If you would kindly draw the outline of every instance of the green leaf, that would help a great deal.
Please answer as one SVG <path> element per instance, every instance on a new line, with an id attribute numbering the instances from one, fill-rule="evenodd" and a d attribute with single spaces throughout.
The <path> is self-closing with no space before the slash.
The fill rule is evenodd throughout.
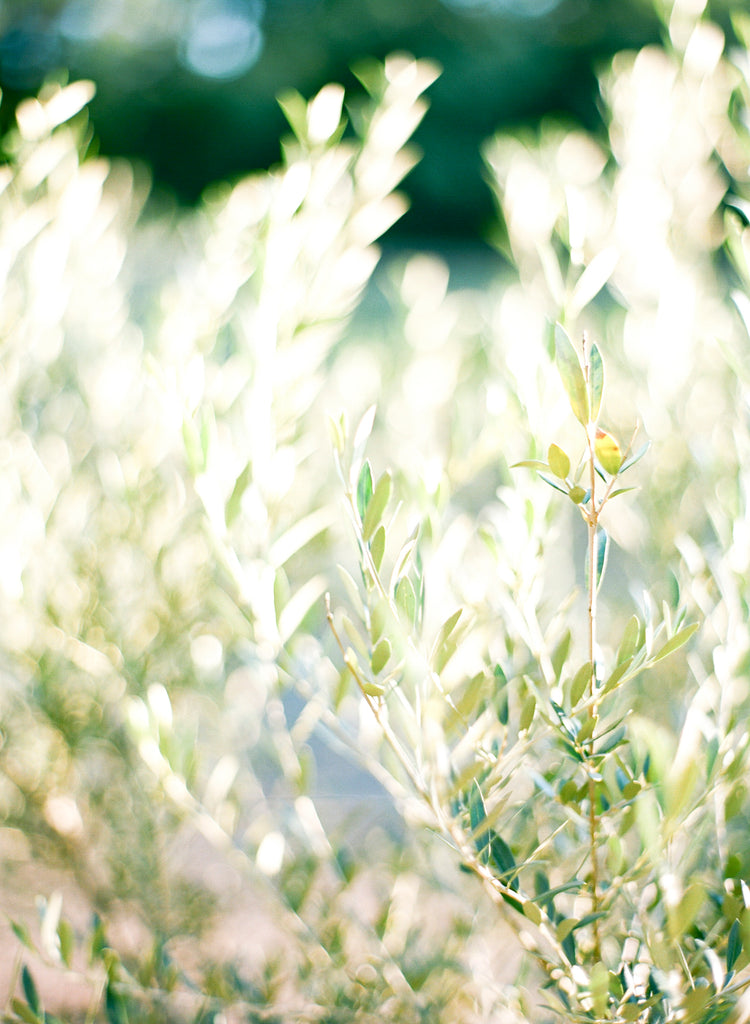
<path id="1" fill-rule="evenodd" d="M 620 474 L 624 473 L 628 469 L 640 460 L 650 448 L 650 442 L 647 441 L 635 454 L 625 459 L 619 470 Z"/>
<path id="2" fill-rule="evenodd" d="M 726 963 L 727 971 L 731 971 L 742 951 L 743 944 L 739 919 L 735 920 L 732 925 L 729 933 L 726 957 Z"/>
<path id="3" fill-rule="evenodd" d="M 390 658 L 392 653 L 390 641 L 384 636 L 377 644 L 372 652 L 371 661 L 371 667 L 374 674 L 379 674 L 386 665 Z"/>
<path id="4" fill-rule="evenodd" d="M 537 470 L 546 471 L 550 470 L 550 466 L 548 464 L 538 460 L 525 460 L 512 464 L 510 468 L 531 468 Z"/>
<path id="5" fill-rule="evenodd" d="M 23 923 L 14 921 L 11 921 L 11 927 L 14 933 L 21 943 L 34 953 L 35 949 L 34 944 L 27 926 Z"/>
<path id="6" fill-rule="evenodd" d="M 489 860 L 499 873 L 502 879 L 511 888 L 518 892 L 519 884 L 515 874 L 516 868 L 516 862 L 510 849 L 503 839 L 493 830 L 488 830 L 489 840 Z"/>
<path id="7" fill-rule="evenodd" d="M 11 1001 L 11 1008 L 16 1015 L 18 1017 L 27 1024 L 42 1024 L 41 1019 L 37 1014 L 33 1013 L 26 1003 L 14 997 Z"/>
<path id="8" fill-rule="evenodd" d="M 610 693 L 618 684 L 626 674 L 632 663 L 632 656 L 621 662 L 620 662 L 605 682 L 601 691 L 602 695 Z"/>
<path id="9" fill-rule="evenodd" d="M 589 354 L 589 393 L 590 417 L 592 422 L 596 422 L 599 415 L 602 399 L 604 384 L 604 363 L 599 349 L 595 343 L 591 347 Z"/>
<path id="10" fill-rule="evenodd" d="M 570 470 L 570 459 L 563 449 L 554 443 L 549 446 L 548 453 L 548 460 L 549 468 L 554 475 L 563 480 L 566 478 Z"/>
<path id="11" fill-rule="evenodd" d="M 361 469 L 357 485 L 356 500 L 358 513 L 361 521 L 364 520 L 365 514 L 373 493 L 373 483 L 371 467 L 369 460 L 366 460 Z"/>
<path id="12" fill-rule="evenodd" d="M 385 550 L 386 538 L 386 532 L 384 527 L 381 523 L 376 530 L 370 543 L 370 552 L 376 570 L 380 570 Z"/>
<path id="13" fill-rule="evenodd" d="M 395 601 L 399 610 L 402 615 L 410 625 L 414 624 L 416 613 L 416 596 L 413 585 L 407 576 L 403 576 L 399 580 L 396 586 L 395 595 Z"/>
<path id="14" fill-rule="evenodd" d="M 528 695 L 523 705 L 519 722 L 519 731 L 523 732 L 528 730 L 532 723 L 536 707 L 536 698 L 533 693 Z"/>
<path id="15" fill-rule="evenodd" d="M 370 539 L 381 520 L 391 495 L 392 481 L 391 471 L 387 470 L 380 476 L 367 506 L 362 528 L 365 541 Z"/>
<path id="16" fill-rule="evenodd" d="M 475 778 L 472 784 L 469 806 L 470 825 L 476 848 L 483 860 L 487 862 L 489 854 L 489 837 L 487 828 L 483 827 L 486 820 L 486 813 L 484 801 L 480 786 Z"/>
<path id="17" fill-rule="evenodd" d="M 590 683 L 593 675 L 592 666 L 590 662 L 586 662 L 579 669 L 571 681 L 570 694 L 571 705 L 575 707 L 581 699 Z"/>
<path id="18" fill-rule="evenodd" d="M 693 623 L 681 629 L 662 646 L 649 660 L 649 664 L 654 664 L 673 653 L 683 646 L 699 628 L 699 623 Z"/>
<path id="19" fill-rule="evenodd" d="M 616 475 L 620 471 L 623 461 L 621 450 L 619 444 L 613 436 L 604 430 L 597 428 L 595 439 L 595 454 L 599 462 L 606 472 L 612 476 Z"/>
<path id="20" fill-rule="evenodd" d="M 576 505 L 582 504 L 585 500 L 588 492 L 582 487 L 577 485 L 568 490 L 568 496 Z"/>
<path id="21" fill-rule="evenodd" d="M 555 346 L 557 367 L 564 387 L 569 399 L 573 413 L 582 425 L 586 426 L 589 421 L 589 400 L 584 376 L 579 357 L 562 325 L 558 323 L 555 327 Z"/>
<path id="22" fill-rule="evenodd" d="M 41 1016 L 42 1012 L 42 1008 L 41 1004 L 34 980 L 27 966 L 24 963 L 21 976 L 23 991 L 29 1007 L 36 1016 Z"/>
<path id="23" fill-rule="evenodd" d="M 106 1013 L 109 1024 L 128 1024 L 128 1016 L 125 1001 L 122 995 L 121 995 L 110 982 L 106 987 L 105 1002 Z"/>
<path id="24" fill-rule="evenodd" d="M 462 614 L 462 609 L 458 609 L 444 622 L 439 631 L 434 644 L 430 660 L 436 672 L 440 673 L 453 655 L 457 649 L 459 637 L 451 637 L 453 632 Z"/>
<path id="25" fill-rule="evenodd" d="M 595 585 L 597 592 L 601 584 L 606 568 L 609 545 L 609 539 L 608 535 L 604 529 L 600 527 L 596 531 L 595 542 L 596 574 Z M 586 560 L 586 579 L 589 579 L 589 558 L 587 549 Z"/>
<path id="26" fill-rule="evenodd" d="M 640 635 L 640 623 L 637 616 L 633 615 L 629 620 L 626 626 L 617 654 L 617 660 L 618 664 L 628 660 L 633 656 L 637 648 Z"/>
<path id="27" fill-rule="evenodd" d="M 61 919 L 58 925 L 57 931 L 59 942 L 60 954 L 64 964 L 69 968 L 72 966 L 72 960 L 74 948 L 74 932 L 69 920 Z"/>

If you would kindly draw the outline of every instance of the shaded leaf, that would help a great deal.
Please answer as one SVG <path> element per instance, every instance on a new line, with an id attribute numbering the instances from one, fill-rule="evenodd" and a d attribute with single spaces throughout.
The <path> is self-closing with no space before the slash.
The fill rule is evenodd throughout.
<path id="1" fill-rule="evenodd" d="M 582 425 L 586 425 L 589 421 L 589 400 L 584 376 L 579 357 L 564 328 L 558 322 L 555 326 L 555 338 L 556 364 L 564 387 L 569 399 L 573 413 Z"/>
<path id="2" fill-rule="evenodd" d="M 513 890 L 518 891 L 519 885 L 515 874 L 516 862 L 510 849 L 503 839 L 493 830 L 488 830 L 489 840 L 489 853 L 490 861 L 499 873 L 501 877 Z"/>
<path id="3" fill-rule="evenodd" d="M 609 545 L 609 538 L 604 528 L 598 527 L 595 538 L 595 549 L 596 569 L 595 586 L 597 591 L 601 585 L 606 568 Z M 589 553 L 587 549 L 586 558 L 586 579 L 588 580 L 590 571 L 589 562 Z"/>
<path id="4" fill-rule="evenodd" d="M 743 944 L 739 919 L 735 920 L 732 925 L 729 933 L 726 957 L 726 963 L 727 971 L 731 971 L 742 951 Z"/>
<path id="5" fill-rule="evenodd" d="M 29 1007 L 36 1016 L 40 1016 L 42 1012 L 42 1008 L 37 989 L 32 976 L 27 966 L 24 963 L 21 974 L 22 985 L 25 997 Z"/>

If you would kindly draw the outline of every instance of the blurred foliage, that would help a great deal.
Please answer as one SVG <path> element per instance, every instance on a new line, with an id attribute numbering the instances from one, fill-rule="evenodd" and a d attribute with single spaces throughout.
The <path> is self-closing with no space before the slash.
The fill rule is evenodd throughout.
<path id="1" fill-rule="evenodd" d="M 424 253 L 379 263 L 375 243 L 407 207 L 397 188 L 417 159 L 410 142 L 439 83 L 435 64 L 400 55 L 359 63 L 353 90 L 329 83 L 311 97 L 286 89 L 280 103 L 291 130 L 273 170 L 209 188 L 191 212 L 147 205 L 148 183 L 136 167 L 98 157 L 86 111 L 94 90 L 86 81 L 48 85 L 19 105 L 3 141 L 0 388 L 0 596 L 0 836 L 10 969 L 5 1017 L 13 1021 L 368 1021 L 745 1020 L 750 930 L 747 765 L 748 565 L 746 472 L 749 443 L 748 20 L 735 14 L 732 42 L 691 3 L 663 4 L 664 45 L 617 54 L 601 78 L 606 136 L 555 121 L 489 138 L 481 153 L 496 214 L 497 273 L 481 287 L 458 287 L 446 262 Z M 607 365 L 600 437 L 589 438 L 605 480 L 618 476 L 636 417 L 651 447 L 630 474 L 640 488 L 605 509 L 610 561 L 600 589 L 596 651 L 586 646 L 586 561 L 575 470 L 581 449 L 575 358 L 551 368 L 552 321 L 564 322 L 574 348 L 585 331 Z M 593 779 L 582 715 L 599 701 L 585 686 L 625 665 L 607 693 Z M 603 919 L 591 920 L 591 857 L 601 865 Z M 513 463 L 542 465 L 572 501 Z M 331 438 L 348 496 L 348 534 Z M 78 985 L 75 1006 L 64 1005 L 63 983 Z M 23 894 L 41 892 L 36 919 Z"/>

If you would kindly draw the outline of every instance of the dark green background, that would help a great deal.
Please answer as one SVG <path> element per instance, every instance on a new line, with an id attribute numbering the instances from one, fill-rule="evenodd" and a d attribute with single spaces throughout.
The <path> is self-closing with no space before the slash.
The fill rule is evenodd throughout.
<path id="1" fill-rule="evenodd" d="M 122 0 L 119 30 L 71 34 L 62 30 L 73 13 L 85 30 L 88 0 L 52 0 L 48 3 L 6 0 L 0 4 L 0 73 L 6 120 L 16 98 L 36 89 L 46 75 L 65 68 L 72 77 L 93 77 L 98 90 L 91 112 L 102 153 L 139 158 L 150 166 L 156 186 L 185 203 L 194 203 L 208 183 L 272 165 L 279 157 L 279 139 L 286 127 L 275 98 L 290 86 L 309 96 L 329 80 L 355 86 L 350 65 L 364 56 L 381 58 L 398 49 L 439 61 L 444 73 L 429 93 L 431 109 L 415 138 L 425 157 L 406 183 L 413 207 L 391 234 L 401 239 L 477 239 L 492 215 L 490 195 L 482 180 L 480 144 L 497 129 L 532 123 L 549 114 L 576 121 L 594 131 L 601 130 L 596 75 L 615 51 L 661 40 L 664 31 L 651 0 L 561 0 L 544 16 L 529 16 L 523 0 L 466 1 L 448 0 L 265 0 L 230 0 L 236 6 L 255 4 L 265 41 L 258 60 L 245 74 L 224 81 L 195 74 L 181 58 L 182 33 L 193 8 L 209 0 L 152 0 L 171 16 L 172 33 L 154 38 L 138 33 L 141 0 Z M 92 21 L 117 0 L 101 0 L 91 8 Z M 722 19 L 723 7 L 712 15 Z"/>

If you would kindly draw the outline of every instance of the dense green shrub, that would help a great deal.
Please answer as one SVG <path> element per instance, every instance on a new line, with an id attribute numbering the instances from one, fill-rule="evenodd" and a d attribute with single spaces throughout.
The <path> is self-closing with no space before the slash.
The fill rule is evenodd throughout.
<path id="1" fill-rule="evenodd" d="M 359 69 L 367 99 L 348 104 L 339 86 L 281 100 L 293 131 L 277 171 L 211 190 L 194 216 L 150 206 L 138 172 L 89 155 L 88 85 L 55 86 L 22 106 L 5 146 L 0 467 L 4 508 L 0 793 L 5 891 L 42 890 L 40 924 L 7 900 L 18 951 L 5 1017 L 110 1020 L 498 1021 L 503 1020 L 719 1021 L 746 1018 L 750 891 L 747 878 L 748 547 L 746 481 L 750 258 L 747 52 L 726 53 L 719 29 L 677 4 L 664 47 L 619 55 L 601 81 L 610 132 L 606 141 L 551 123 L 532 135 L 491 139 L 484 152 L 503 260 L 483 289 L 452 287 L 448 265 L 425 253 L 391 259 L 359 303 L 378 261 L 373 242 L 404 208 L 394 189 L 415 159 L 406 146 L 436 69 L 399 55 Z M 373 778 L 359 822 L 351 812 L 367 772 Z M 65 1009 L 58 986 L 79 984 L 78 1009 Z"/>

